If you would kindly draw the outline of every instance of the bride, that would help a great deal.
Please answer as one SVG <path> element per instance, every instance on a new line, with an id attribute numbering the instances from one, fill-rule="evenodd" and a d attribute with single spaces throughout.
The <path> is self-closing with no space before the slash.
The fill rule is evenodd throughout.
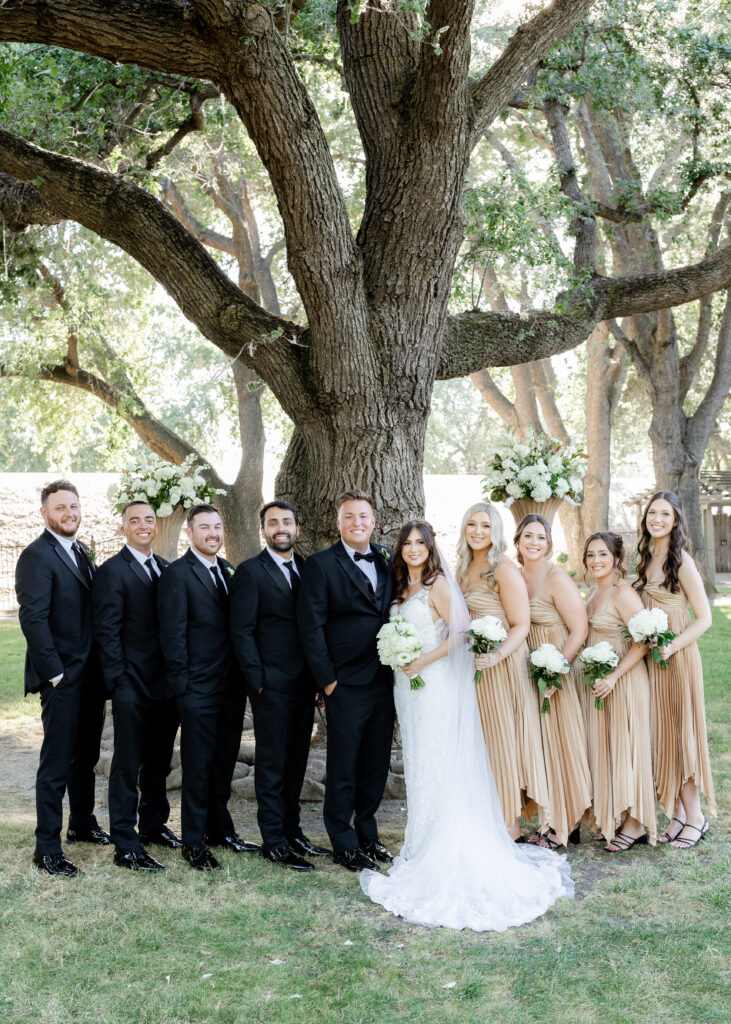
<path id="1" fill-rule="evenodd" d="M 390 610 L 414 623 L 424 646 L 421 655 L 395 675 L 395 702 L 401 729 L 408 804 L 408 818 L 403 848 L 386 876 L 366 869 L 360 875 L 361 888 L 375 902 L 414 924 L 498 931 L 533 920 L 545 912 L 559 897 L 574 895 L 566 858 L 538 847 L 516 845 L 507 833 L 484 743 L 474 689 L 474 657 L 468 653 L 465 635 L 471 620 L 459 589 L 439 555 L 431 524 L 416 519 L 401 527 L 393 557 L 396 600 Z M 412 691 L 409 677 L 422 676 L 425 687 Z"/>

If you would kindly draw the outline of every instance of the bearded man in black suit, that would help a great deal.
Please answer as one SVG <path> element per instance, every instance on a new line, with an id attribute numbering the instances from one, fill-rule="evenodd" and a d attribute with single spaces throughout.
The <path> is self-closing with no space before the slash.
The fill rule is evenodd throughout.
<path id="1" fill-rule="evenodd" d="M 70 810 L 66 841 L 109 845 L 109 836 L 99 826 L 94 814 L 95 794 L 95 766 L 98 759 L 104 719 L 105 696 L 92 629 L 91 585 L 95 570 L 88 548 L 75 539 L 82 519 L 78 489 L 68 481 L 56 480 L 41 491 L 41 514 L 46 527 L 43 534 L 22 551 L 15 572 L 20 624 L 27 643 L 25 667 L 25 693 L 40 693 L 43 737 L 36 783 L 37 828 L 34 864 L 50 875 L 76 876 L 79 869 L 64 857 L 61 844 L 63 794 L 68 791 Z"/>
<path id="2" fill-rule="evenodd" d="M 284 501 L 274 500 L 260 509 L 261 534 L 266 545 L 260 554 L 240 564 L 230 587 L 231 641 L 247 686 L 253 714 L 256 743 L 255 786 L 259 827 L 262 837 L 261 855 L 274 863 L 300 872 L 314 869 L 303 855 L 324 856 L 330 852 L 310 842 L 301 829 L 299 798 L 305 774 L 313 724 L 315 688 L 299 643 L 296 618 L 296 603 L 304 562 L 293 550 L 299 531 L 296 507 Z"/>
<path id="3" fill-rule="evenodd" d="M 192 545 L 185 555 L 170 564 L 158 583 L 158 610 L 161 645 L 166 666 L 169 687 L 176 696 L 181 725 L 182 794 L 181 801 L 181 822 L 184 859 L 196 870 L 221 870 L 221 866 L 208 847 L 220 846 L 237 853 L 258 851 L 257 845 L 246 842 L 237 835 L 228 808 L 233 773 L 240 746 L 246 700 L 244 686 L 231 646 L 229 627 L 228 589 L 235 568 L 217 554 L 223 543 L 223 527 L 219 512 L 213 505 L 199 504 L 187 512 L 187 533 Z"/>
<path id="4" fill-rule="evenodd" d="M 178 849 L 183 844 L 166 825 L 170 809 L 165 786 L 179 721 L 175 699 L 168 690 L 158 631 L 157 590 L 159 579 L 168 562 L 152 552 L 151 545 L 157 530 L 155 511 L 144 501 L 132 501 L 122 511 L 121 532 L 127 541 L 123 548 L 99 567 L 92 588 L 94 630 L 106 686 L 112 697 L 114 732 L 114 752 L 109 778 L 109 808 L 111 837 L 115 847 L 115 865 L 139 871 L 162 871 L 163 867 L 143 847 L 150 843 Z M 139 836 L 136 830 L 139 809 Z"/>
<path id="5" fill-rule="evenodd" d="M 347 491 L 337 499 L 337 521 L 341 539 L 333 546 L 306 559 L 298 600 L 298 620 L 301 644 L 318 688 L 324 693 L 327 716 L 327 774 L 324 807 L 324 821 L 333 846 L 335 861 L 352 871 L 377 868 L 377 862 L 391 863 L 392 857 L 379 840 L 375 815 L 383 795 L 389 769 L 394 720 L 392 672 L 378 661 L 376 636 L 388 617 L 393 588 L 389 549 L 369 542 L 375 526 L 373 500 L 362 491 Z"/>

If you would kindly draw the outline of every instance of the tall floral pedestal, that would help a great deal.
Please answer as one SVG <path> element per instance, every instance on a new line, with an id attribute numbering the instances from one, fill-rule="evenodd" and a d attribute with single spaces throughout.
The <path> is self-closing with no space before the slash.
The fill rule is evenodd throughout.
<path id="1" fill-rule="evenodd" d="M 178 543 L 182 527 L 185 520 L 186 510 L 183 505 L 179 504 L 173 510 L 172 515 L 165 517 L 157 518 L 157 532 L 152 544 L 153 552 L 168 561 L 174 561 L 178 556 Z"/>
<path id="2" fill-rule="evenodd" d="M 563 503 L 563 499 L 552 497 L 542 503 L 530 498 L 515 499 L 509 507 L 514 517 L 517 526 L 527 514 L 538 514 L 544 517 L 552 527 L 554 518 L 556 513 Z"/>

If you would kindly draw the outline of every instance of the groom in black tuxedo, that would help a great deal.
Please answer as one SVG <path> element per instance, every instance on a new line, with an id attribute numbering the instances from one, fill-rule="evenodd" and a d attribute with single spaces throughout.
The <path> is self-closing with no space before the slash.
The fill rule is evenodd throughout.
<path id="1" fill-rule="evenodd" d="M 232 582 L 230 600 L 232 644 L 246 683 L 253 712 L 256 747 L 255 785 L 258 822 L 262 838 L 261 855 L 276 864 L 298 871 L 312 870 L 313 866 L 303 855 L 323 856 L 331 852 L 310 842 L 301 829 L 299 799 L 305 773 L 313 725 L 315 688 L 299 643 L 296 616 L 296 603 L 304 562 L 293 550 L 299 533 L 297 510 L 290 503 L 274 500 L 260 510 L 261 533 L 266 545 L 260 554 L 240 564 Z"/>
<path id="2" fill-rule="evenodd" d="M 298 600 L 298 621 L 302 646 L 317 687 L 324 692 L 327 715 L 327 776 L 323 818 L 334 849 L 334 860 L 350 870 L 377 869 L 377 861 L 390 862 L 392 857 L 379 840 L 375 817 L 388 776 L 394 720 L 392 671 L 379 663 L 375 637 L 389 615 L 393 586 L 389 549 L 369 542 L 376 523 L 372 499 L 362 491 L 347 491 L 337 499 L 339 540 L 334 546 L 310 557 L 305 564 Z"/>
<path id="3" fill-rule="evenodd" d="M 166 825 L 170 809 L 165 787 L 179 721 L 175 699 L 168 690 L 158 631 L 157 596 L 158 580 L 169 562 L 152 553 L 151 546 L 158 527 L 154 510 L 145 501 L 132 501 L 122 511 L 121 532 L 127 541 L 120 551 L 100 565 L 92 587 L 94 630 L 107 689 L 112 695 L 114 734 L 114 752 L 109 778 L 109 808 L 111 837 L 115 847 L 115 865 L 138 871 L 160 871 L 164 869 L 143 847 L 150 842 L 176 849 L 183 845 Z M 139 809 L 139 836 L 136 830 Z"/>
<path id="4" fill-rule="evenodd" d="M 34 862 L 39 869 L 51 875 L 77 876 L 78 868 L 66 859 L 61 848 L 62 800 L 67 790 L 70 810 L 66 841 L 109 845 L 109 836 L 100 828 L 94 815 L 95 793 L 95 766 L 98 759 L 104 719 L 105 696 L 92 629 L 91 587 L 95 569 L 88 549 L 75 539 L 82 519 L 77 487 L 66 480 L 56 480 L 41 491 L 41 515 L 46 525 L 43 534 L 22 551 L 15 572 L 20 624 L 27 644 L 25 667 L 25 693 L 40 693 L 43 736 L 36 782 L 37 829 Z"/>
<path id="5" fill-rule="evenodd" d="M 184 859 L 196 870 L 221 870 L 221 866 L 207 845 L 224 847 L 235 853 L 258 851 L 258 846 L 244 841 L 237 835 L 227 806 L 231 791 L 231 782 L 240 746 L 245 706 L 245 689 L 231 646 L 229 627 L 229 588 L 234 566 L 217 554 L 223 543 L 223 526 L 218 510 L 212 505 L 198 504 L 187 512 L 187 531 L 191 544 L 187 553 L 169 565 L 158 583 L 158 611 L 161 643 L 170 690 L 176 695 L 181 722 L 181 750 L 182 772 L 181 822 Z"/>

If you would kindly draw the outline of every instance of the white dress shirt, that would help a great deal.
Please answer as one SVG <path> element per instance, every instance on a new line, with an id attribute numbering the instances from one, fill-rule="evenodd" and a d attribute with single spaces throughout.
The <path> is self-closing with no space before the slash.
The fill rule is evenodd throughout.
<path id="1" fill-rule="evenodd" d="M 375 561 L 371 562 L 363 559 L 355 560 L 356 551 L 350 547 L 343 541 L 341 540 L 346 551 L 353 561 L 355 565 L 368 579 L 375 594 L 378 584 L 378 579 Z M 378 558 L 377 553 L 369 544 L 368 553 L 372 553 Z"/>
<path id="2" fill-rule="evenodd" d="M 149 574 L 148 566 L 146 564 L 147 560 L 151 558 L 152 569 L 153 573 L 158 577 L 161 575 L 160 570 L 152 554 L 147 555 L 130 546 L 129 544 L 126 544 L 127 549 L 140 564 L 147 573 Z"/>
<path id="3" fill-rule="evenodd" d="M 293 570 L 298 577 L 300 575 L 294 558 L 294 554 L 290 551 L 290 558 L 286 559 L 267 545 L 266 550 L 280 570 L 289 584 L 290 588 L 292 587 L 292 580 L 290 575 L 290 571 L 286 568 L 286 565 L 291 565 Z"/>
<path id="4" fill-rule="evenodd" d="M 205 567 L 209 573 L 214 569 L 218 578 L 222 580 L 225 589 L 228 594 L 228 587 L 226 577 L 221 568 L 216 557 L 214 556 L 213 562 L 203 556 L 191 545 L 190 549 L 192 552 Z"/>
<path id="5" fill-rule="evenodd" d="M 46 526 L 48 531 L 62 546 L 75 565 L 77 564 L 73 546 L 76 541 L 76 536 L 71 538 L 59 535 Z M 53 685 L 57 684 L 63 677 L 63 672 L 49 680 Z"/>

